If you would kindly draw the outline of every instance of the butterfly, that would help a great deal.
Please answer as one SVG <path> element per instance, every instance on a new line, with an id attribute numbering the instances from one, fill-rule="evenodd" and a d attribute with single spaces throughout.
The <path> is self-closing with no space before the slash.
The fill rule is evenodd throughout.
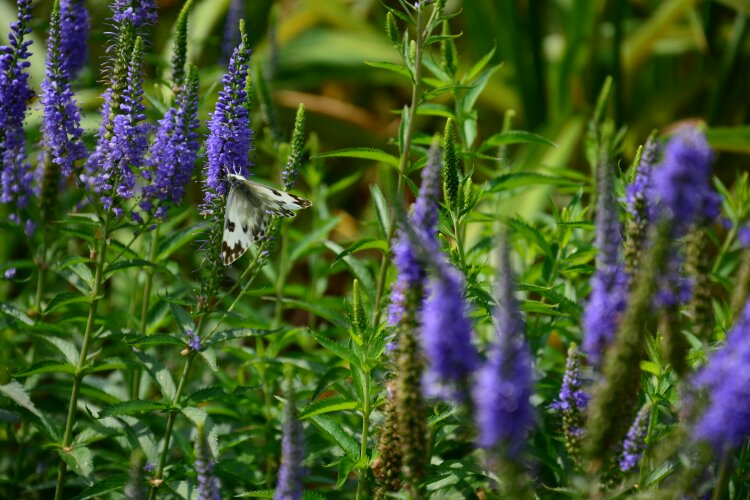
<path id="1" fill-rule="evenodd" d="M 294 210 L 310 207 L 312 202 L 293 194 L 247 179 L 240 175 L 234 174 L 228 174 L 231 186 L 226 203 L 223 237 L 221 252 L 221 258 L 224 265 L 229 265 L 242 256 L 248 249 L 252 241 L 258 241 L 264 237 L 273 216 L 284 217 L 290 217 L 294 215 Z"/>

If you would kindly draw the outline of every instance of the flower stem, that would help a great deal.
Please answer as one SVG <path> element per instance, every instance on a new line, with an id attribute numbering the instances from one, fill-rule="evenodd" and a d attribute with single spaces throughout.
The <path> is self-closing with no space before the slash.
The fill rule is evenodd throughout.
<path id="1" fill-rule="evenodd" d="M 157 466 L 154 476 L 151 481 L 152 485 L 149 495 L 149 500 L 155 499 L 158 490 L 162 483 L 164 469 L 169 450 L 169 446 L 172 432 L 178 411 L 178 406 L 188 378 L 191 367 L 197 353 L 196 351 L 191 350 L 187 356 L 174 398 L 171 403 L 170 414 L 169 412 L 159 463 Z M 205 315 L 202 315 L 196 328 L 196 335 L 200 337 L 201 332 L 203 328 Z"/>
<path id="2" fill-rule="evenodd" d="M 48 238 L 48 230 L 45 223 L 43 230 L 41 249 L 38 265 L 39 267 L 37 278 L 37 285 L 34 303 L 34 311 L 37 313 L 41 313 L 41 304 L 45 280 L 47 263 L 46 265 L 46 257 Z"/>
<path id="3" fill-rule="evenodd" d="M 153 267 L 148 267 L 146 271 L 143 293 L 141 313 L 139 327 L 139 331 L 141 335 L 146 335 L 148 313 L 150 302 L 150 295 L 152 287 L 154 272 Z M 136 367 L 133 372 L 131 391 L 131 399 L 137 399 L 140 391 L 140 386 L 141 370 Z M 158 241 L 158 235 L 159 225 L 153 231 L 149 255 L 149 262 L 154 263 L 157 257 Z"/>
<path id="4" fill-rule="evenodd" d="M 360 458 L 360 463 L 367 455 L 367 449 L 369 429 L 369 419 L 371 410 L 370 405 L 370 375 L 369 371 L 365 371 L 364 375 L 363 400 L 363 413 L 362 432 Z M 367 484 L 367 471 L 369 467 L 369 460 L 365 460 L 360 469 L 359 481 L 356 496 L 356 500 L 367 498 L 366 488 Z"/>
<path id="5" fill-rule="evenodd" d="M 76 368 L 70 399 L 62 445 L 62 453 L 69 453 L 71 448 L 72 432 L 76 418 L 76 411 L 78 398 L 84 375 L 84 369 L 88 356 L 88 352 L 95 323 L 97 307 L 99 303 L 103 280 L 104 268 L 108 246 L 109 230 L 109 219 L 106 215 L 103 224 L 102 243 L 97 255 L 94 281 L 91 296 L 90 307 L 78 362 Z M 55 500 L 59 500 L 62 496 L 66 466 L 66 462 L 61 458 L 59 466 L 55 495 Z"/>
<path id="6" fill-rule="evenodd" d="M 423 20 L 423 14 L 421 6 L 417 11 L 416 32 L 414 66 L 414 79 L 412 91 L 411 106 L 409 107 L 408 122 L 404 137 L 399 165 L 399 174 L 397 184 L 396 200 L 400 199 L 405 181 L 405 175 L 409 160 L 417 108 L 421 97 L 421 71 L 423 51 L 423 34 L 422 30 Z M 384 252 L 382 259 L 376 289 L 373 319 L 373 325 L 377 326 L 380 322 L 381 312 L 381 303 L 385 286 L 385 281 L 390 263 L 390 252 Z M 394 236 L 396 225 L 393 208 L 391 214 L 386 241 L 390 242 Z"/>
<path id="7" fill-rule="evenodd" d="M 729 465 L 731 458 L 731 453 L 725 451 L 723 454 L 718 471 L 718 475 L 712 496 L 711 497 L 712 500 L 722 500 L 725 496 L 730 476 L 730 469 Z"/>

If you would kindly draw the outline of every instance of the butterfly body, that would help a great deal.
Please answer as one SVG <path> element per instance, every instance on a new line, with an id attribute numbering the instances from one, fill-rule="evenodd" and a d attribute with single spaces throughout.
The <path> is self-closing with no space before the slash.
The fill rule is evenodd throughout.
<path id="1" fill-rule="evenodd" d="M 243 255 L 247 250 L 252 242 L 257 242 L 264 237 L 273 216 L 284 217 L 290 217 L 294 215 L 294 211 L 311 206 L 311 202 L 298 196 L 245 178 L 235 174 L 228 174 L 231 185 L 226 203 L 225 216 L 221 256 L 224 265 L 229 265 Z"/>

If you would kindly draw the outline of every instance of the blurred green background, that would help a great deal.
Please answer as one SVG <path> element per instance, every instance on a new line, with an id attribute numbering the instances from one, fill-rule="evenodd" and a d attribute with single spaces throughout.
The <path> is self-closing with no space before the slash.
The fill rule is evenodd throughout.
<path id="1" fill-rule="evenodd" d="M 750 152 L 750 128 L 745 127 L 750 103 L 748 84 L 750 46 L 747 22 L 750 0 L 699 1 L 695 0 L 479 0 L 465 1 L 448 0 L 448 11 L 461 13 L 451 21 L 452 33 L 462 33 L 458 41 L 460 73 L 494 49 L 493 62 L 501 64 L 478 101 L 479 141 L 501 130 L 503 114 L 511 108 L 517 112 L 513 128 L 531 130 L 556 142 L 560 148 L 524 149 L 526 164 L 586 170 L 582 145 L 586 124 L 598 92 L 607 74 L 614 77 L 613 115 L 623 131 L 623 154 L 629 159 L 654 127 L 663 132 L 682 120 L 704 120 L 709 126 L 709 140 L 721 153 L 716 173 L 731 180 Z M 365 61 L 400 61 L 384 34 L 385 4 L 398 8 L 398 2 L 370 0 L 245 0 L 242 6 L 256 61 L 266 71 L 283 130 L 290 130 L 296 105 L 303 101 L 308 111 L 308 129 L 318 135 L 320 152 L 355 146 L 372 146 L 394 151 L 389 144 L 397 133 L 399 117 L 395 112 L 410 100 L 410 82 L 399 75 L 366 65 Z M 205 120 L 212 109 L 224 64 L 222 46 L 231 0 L 196 0 L 190 28 L 189 58 L 201 68 L 201 84 L 205 99 L 200 113 Z M 92 134 L 97 128 L 101 89 L 101 69 L 108 40 L 108 1 L 87 1 L 92 13 L 92 49 L 87 70 L 75 85 L 85 113 L 84 126 Z M 166 92 L 159 79 L 168 69 L 172 27 L 183 1 L 159 0 L 159 23 L 151 36 L 147 91 L 151 116 L 154 121 L 163 113 Z M 34 11 L 33 84 L 38 88 L 43 76 L 43 51 L 40 42 L 45 31 L 51 2 L 37 2 Z M 351 160 L 327 159 L 328 175 L 338 178 L 354 168 Z M 443 129 L 443 117 L 421 116 L 416 129 L 429 134 Z M 15 1 L 0 0 L 0 16 L 3 20 L 2 37 L 7 35 L 7 21 L 15 17 Z M 29 119 L 31 133 L 38 131 L 41 109 L 36 104 Z M 360 160 L 355 167 L 374 167 L 363 179 L 375 181 L 376 167 Z M 256 163 L 263 165 L 261 153 Z"/>

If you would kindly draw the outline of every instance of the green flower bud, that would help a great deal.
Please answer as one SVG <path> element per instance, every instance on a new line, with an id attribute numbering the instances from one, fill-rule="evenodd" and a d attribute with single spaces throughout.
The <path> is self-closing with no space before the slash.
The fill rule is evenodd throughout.
<path id="1" fill-rule="evenodd" d="M 458 210 L 459 167 L 458 158 L 456 152 L 456 137 L 453 125 L 453 121 L 449 118 L 446 123 L 443 141 L 443 182 L 444 198 L 448 206 L 452 209 Z"/>
<path id="2" fill-rule="evenodd" d="M 387 36 L 391 44 L 395 47 L 399 47 L 400 36 L 398 26 L 396 22 L 395 18 L 391 12 L 388 12 L 386 17 L 385 30 Z"/>

